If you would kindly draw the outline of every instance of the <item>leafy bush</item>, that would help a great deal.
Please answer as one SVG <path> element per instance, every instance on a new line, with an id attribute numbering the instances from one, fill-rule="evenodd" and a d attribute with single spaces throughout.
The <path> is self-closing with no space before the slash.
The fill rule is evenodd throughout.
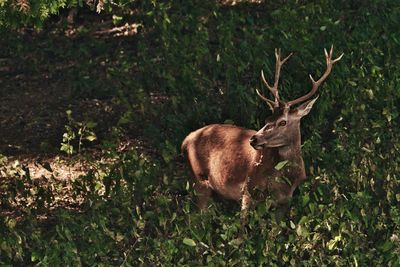
<path id="1" fill-rule="evenodd" d="M 73 8 L 88 9 L 98 12 L 98 13 L 105 9 L 110 12 L 114 9 L 117 9 L 121 7 L 125 7 L 132 2 L 135 3 L 136 1 L 123 0 L 111 1 L 101 0 L 97 1 L 87 0 L 38 0 L 34 1 L 24 0 L 2 0 L 0 3 L 0 28 L 17 28 L 23 26 L 33 26 L 37 28 L 42 28 L 44 23 L 52 16 L 57 15 L 64 10 Z"/>

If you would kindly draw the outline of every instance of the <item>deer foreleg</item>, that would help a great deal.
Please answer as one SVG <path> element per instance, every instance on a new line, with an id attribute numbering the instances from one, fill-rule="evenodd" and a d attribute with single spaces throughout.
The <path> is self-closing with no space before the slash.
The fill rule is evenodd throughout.
<path id="1" fill-rule="evenodd" d="M 241 219 L 242 225 L 246 225 L 248 221 L 248 211 L 250 207 L 251 203 L 251 197 L 248 188 L 248 182 L 249 178 L 248 178 L 242 189 L 241 209 Z"/>

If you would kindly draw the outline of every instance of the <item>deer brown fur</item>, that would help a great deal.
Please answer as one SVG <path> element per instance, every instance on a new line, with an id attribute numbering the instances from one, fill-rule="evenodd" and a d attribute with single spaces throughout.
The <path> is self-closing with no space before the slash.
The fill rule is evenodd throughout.
<path id="1" fill-rule="evenodd" d="M 224 198 L 241 201 L 242 209 L 246 211 L 249 207 L 256 189 L 271 194 L 278 204 L 287 203 L 294 191 L 306 177 L 304 164 L 301 154 L 301 144 L 300 119 L 309 113 L 317 98 L 308 100 L 331 72 L 332 65 L 343 57 L 332 60 L 333 48 L 329 53 L 325 50 L 327 69 L 317 82 L 310 76 L 312 83 L 312 89 L 308 94 L 290 102 L 284 102 L 279 98 L 278 87 L 280 68 L 290 55 L 283 60 L 280 59 L 280 51 L 276 49 L 276 65 L 274 86 L 270 86 L 261 72 L 262 80 L 274 96 L 275 100 L 270 100 L 257 91 L 258 95 L 267 103 L 274 113 L 266 119 L 265 126 L 258 131 L 251 130 L 224 124 L 215 124 L 206 126 L 191 133 L 185 138 L 182 144 L 182 151 L 186 156 L 189 163 L 198 199 L 198 205 L 200 209 L 207 209 L 208 200 L 213 190 Z M 277 164 L 282 162 L 283 168 L 277 168 Z M 292 106 L 304 102 L 299 106 L 293 109 Z"/>

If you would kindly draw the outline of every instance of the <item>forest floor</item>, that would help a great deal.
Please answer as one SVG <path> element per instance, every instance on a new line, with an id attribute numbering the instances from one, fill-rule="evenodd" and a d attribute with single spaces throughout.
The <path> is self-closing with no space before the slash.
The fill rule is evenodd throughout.
<path id="1" fill-rule="evenodd" d="M 113 57 L 117 52 L 126 49 L 133 53 L 134 46 L 131 45 L 134 40 L 137 28 L 135 24 L 117 27 L 113 25 L 112 20 L 97 15 L 89 16 L 85 14 L 85 21 L 78 16 L 73 24 L 66 24 L 67 17 L 61 17 L 60 21 L 52 23 L 39 32 L 26 29 L 15 35 L 0 40 L 1 47 L 7 48 L 0 52 L 0 153 L 8 158 L 9 165 L 16 161 L 29 168 L 31 178 L 47 177 L 50 171 L 60 180 L 76 178 L 87 170 L 86 158 L 101 158 L 99 146 L 117 124 L 124 110 L 123 104 L 116 100 L 118 92 L 111 85 L 116 83 L 106 73 L 106 65 L 119 64 Z M 60 149 L 67 126 L 75 122 L 96 122 L 95 132 L 97 139 L 92 143 L 87 142 L 82 150 L 83 157 L 77 154 L 68 155 Z M 125 147 L 140 140 L 126 140 L 120 147 Z M 67 110 L 71 111 L 74 122 L 68 121 Z M 104 45 L 104 50 L 100 52 L 98 47 Z M 84 36 L 78 33 L 85 32 Z"/>

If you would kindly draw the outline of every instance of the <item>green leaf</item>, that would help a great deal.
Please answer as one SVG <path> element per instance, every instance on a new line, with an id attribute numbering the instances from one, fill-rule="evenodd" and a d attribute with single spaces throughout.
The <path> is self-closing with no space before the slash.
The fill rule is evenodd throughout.
<path id="1" fill-rule="evenodd" d="M 356 256 L 354 254 L 353 258 L 354 262 L 354 266 L 357 267 L 359 266 L 358 263 Z"/>
<path id="2" fill-rule="evenodd" d="M 196 246 L 196 242 L 192 239 L 188 238 L 184 238 L 183 241 L 184 244 L 192 247 Z"/>
<path id="3" fill-rule="evenodd" d="M 244 241 L 243 238 L 236 238 L 232 240 L 229 242 L 229 245 L 236 247 L 239 247 L 243 242 Z"/>
<path id="4" fill-rule="evenodd" d="M 341 235 L 337 235 L 339 236 L 336 236 L 327 243 L 327 246 L 329 250 L 332 250 L 337 247 L 336 245 L 340 240 L 341 242 Z"/>
<path id="5" fill-rule="evenodd" d="M 34 262 L 38 259 L 39 259 L 39 256 L 37 252 L 35 251 L 33 251 L 31 255 L 31 261 Z"/>
<path id="6" fill-rule="evenodd" d="M 306 216 L 301 216 L 303 217 L 299 220 L 298 224 L 301 225 L 305 224 L 304 223 L 308 221 L 308 217 Z"/>
<path id="7" fill-rule="evenodd" d="M 229 119 L 228 119 L 224 121 L 224 124 L 229 124 L 234 125 L 235 124 L 233 120 Z"/>
<path id="8" fill-rule="evenodd" d="M 7 223 L 7 224 L 10 229 L 14 229 L 17 223 L 18 222 L 14 219 L 9 219 Z"/>
<path id="9" fill-rule="evenodd" d="M 188 191 L 190 187 L 190 186 L 189 182 L 186 182 L 186 186 L 185 187 L 186 191 Z"/>
<path id="10" fill-rule="evenodd" d="M 120 233 L 117 233 L 114 238 L 115 241 L 120 242 L 126 237 Z"/>
<path id="11" fill-rule="evenodd" d="M 296 228 L 296 233 L 298 236 L 302 236 L 303 234 L 303 230 L 302 232 L 303 228 L 302 229 L 301 225 L 298 225 L 297 230 Z"/>
<path id="12" fill-rule="evenodd" d="M 356 87 L 357 85 L 358 84 L 354 81 L 349 80 L 348 82 L 351 86 Z"/>
<path id="13" fill-rule="evenodd" d="M 310 199 L 310 196 L 307 194 L 303 196 L 302 199 L 302 205 L 305 206 L 309 203 Z"/>
<path id="14" fill-rule="evenodd" d="M 286 160 L 284 161 L 282 161 L 277 164 L 276 165 L 274 168 L 279 171 L 280 170 L 290 161 Z"/>
<path id="15" fill-rule="evenodd" d="M 98 138 L 94 135 L 90 135 L 86 137 L 87 140 L 91 142 L 97 139 Z"/>
<path id="16" fill-rule="evenodd" d="M 389 241 L 386 241 L 382 246 L 381 244 L 380 248 L 383 252 L 387 252 L 393 248 L 393 243 Z"/>
<path id="17" fill-rule="evenodd" d="M 86 127 L 90 129 L 92 129 L 96 127 L 97 125 L 97 123 L 92 121 L 90 121 L 86 123 Z"/>

